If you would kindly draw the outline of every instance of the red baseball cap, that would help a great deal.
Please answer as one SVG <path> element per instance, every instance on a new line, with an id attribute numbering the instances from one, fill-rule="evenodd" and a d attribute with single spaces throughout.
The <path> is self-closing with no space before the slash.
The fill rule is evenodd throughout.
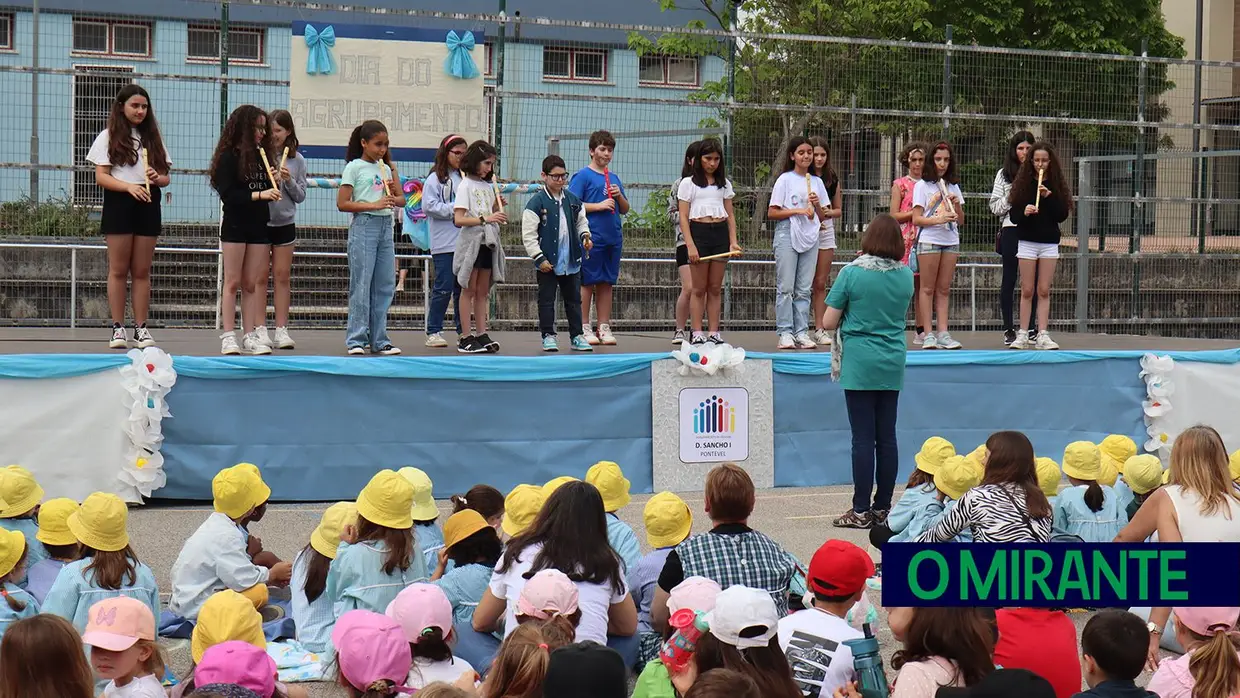
<path id="1" fill-rule="evenodd" d="M 843 540 L 832 539 L 825 542 L 812 557 L 807 576 L 807 584 L 811 591 L 828 596 L 850 596 L 861 590 L 865 585 L 867 579 L 875 574 L 875 566 L 869 555 L 861 548 L 854 544 Z"/>

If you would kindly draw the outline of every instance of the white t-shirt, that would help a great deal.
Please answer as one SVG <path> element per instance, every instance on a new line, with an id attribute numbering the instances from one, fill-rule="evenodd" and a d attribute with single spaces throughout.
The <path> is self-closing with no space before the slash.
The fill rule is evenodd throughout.
<path id="1" fill-rule="evenodd" d="M 454 656 L 451 660 L 438 662 L 423 658 L 415 658 L 406 683 L 409 688 L 420 689 L 434 682 L 442 682 L 453 684 L 466 672 L 475 672 L 474 668 L 465 660 Z"/>
<path id="2" fill-rule="evenodd" d="M 132 132 L 134 148 L 139 151 L 139 157 L 133 165 L 112 165 L 111 176 L 121 181 L 134 184 L 143 184 L 146 180 L 140 157 L 141 139 L 135 128 Z M 104 130 L 96 137 L 86 157 L 87 161 L 93 164 L 107 166 L 111 164 L 108 153 L 110 144 L 108 131 Z M 171 160 L 169 155 L 169 165 L 171 165 Z"/>
<path id="3" fill-rule="evenodd" d="M 622 602 L 628 594 L 627 584 L 622 577 L 620 588 L 614 589 L 607 585 L 579 582 L 575 583 L 579 594 L 578 604 L 582 614 L 576 633 L 576 642 L 591 641 L 606 645 L 609 610 L 610 606 Z M 516 615 L 516 603 L 527 580 L 523 576 L 530 569 L 542 546 L 537 543 L 526 548 L 507 570 L 501 573 L 497 565 L 488 588 L 496 598 L 507 601 L 505 613 L 505 634 L 511 634 L 517 626 Z"/>
<path id="4" fill-rule="evenodd" d="M 786 656 L 795 680 L 806 698 L 831 698 L 835 689 L 856 679 L 851 648 L 842 643 L 847 640 L 864 638 L 863 633 L 850 626 L 844 619 L 816 608 L 810 608 L 792 614 L 780 620 L 778 627 L 779 645 Z"/>
<path id="5" fill-rule="evenodd" d="M 784 173 L 778 178 L 772 191 L 769 204 L 786 210 L 810 208 L 805 177 L 791 170 Z M 797 215 L 788 220 L 790 224 L 793 248 L 798 252 L 805 252 L 818 247 L 819 240 L 820 220 L 816 210 L 813 218 L 809 219 L 802 215 Z M 814 192 L 818 195 L 820 204 L 828 205 L 828 193 L 820 177 L 810 175 Z"/>
<path id="6" fill-rule="evenodd" d="M 495 191 L 489 182 L 466 177 L 457 185 L 454 209 L 464 209 L 470 218 L 487 216 L 492 213 L 495 203 Z"/>
<path id="7" fill-rule="evenodd" d="M 104 698 L 166 698 L 166 694 L 160 680 L 152 674 L 132 680 L 123 687 L 116 686 L 114 682 L 109 682 L 103 692 Z"/>
<path id="8" fill-rule="evenodd" d="M 942 198 L 937 182 L 919 180 L 915 186 L 913 196 L 913 207 L 923 207 L 923 215 L 929 217 L 947 213 L 947 206 L 955 206 L 951 201 L 940 203 Z M 919 243 L 942 245 L 958 245 L 960 241 L 958 226 L 955 222 L 940 225 L 926 226 L 921 229 Z M 949 196 L 954 195 L 963 201 L 961 190 L 957 184 L 945 184 Z"/>
<path id="9" fill-rule="evenodd" d="M 686 177 L 680 181 L 677 194 L 679 200 L 690 203 L 689 220 L 697 220 L 709 218 L 722 219 L 728 217 L 724 204 L 724 200 L 734 198 L 734 191 L 729 180 L 722 189 L 713 184 L 706 187 L 698 187 L 693 181 L 692 177 Z"/>

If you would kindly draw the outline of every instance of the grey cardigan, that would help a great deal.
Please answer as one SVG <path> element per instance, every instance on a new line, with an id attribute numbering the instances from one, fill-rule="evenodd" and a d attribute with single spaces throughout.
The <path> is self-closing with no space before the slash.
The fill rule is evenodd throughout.
<path id="1" fill-rule="evenodd" d="M 492 248 L 492 263 L 491 286 L 505 281 L 505 262 L 504 251 L 501 243 L 498 224 L 491 223 L 481 226 L 469 226 L 461 228 L 454 253 L 452 270 L 461 288 L 469 288 L 470 277 L 479 253 L 484 245 Z"/>

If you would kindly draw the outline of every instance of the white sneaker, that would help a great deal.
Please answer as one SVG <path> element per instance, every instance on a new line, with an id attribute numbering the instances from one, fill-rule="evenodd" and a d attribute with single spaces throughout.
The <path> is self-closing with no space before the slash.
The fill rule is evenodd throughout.
<path id="1" fill-rule="evenodd" d="M 1008 346 L 1009 349 L 1016 350 L 1026 350 L 1030 348 L 1030 344 L 1027 333 L 1023 332 L 1018 332 L 1012 342 Z"/>
<path id="2" fill-rule="evenodd" d="M 957 350 L 962 349 L 962 344 L 952 338 L 949 332 L 941 332 L 937 338 L 937 342 L 940 348 L 948 350 Z"/>
<path id="3" fill-rule="evenodd" d="M 287 327 L 276 327 L 274 331 L 273 340 L 275 348 L 291 350 L 295 348 L 295 343 L 288 332 Z"/>
<path id="4" fill-rule="evenodd" d="M 273 348 L 275 344 L 272 340 L 265 326 L 258 326 L 253 330 L 256 340 L 261 344 L 269 348 Z"/>
<path id="5" fill-rule="evenodd" d="M 128 348 L 129 342 L 128 331 L 123 327 L 118 326 L 113 328 L 112 335 L 108 345 L 112 349 L 124 349 Z"/>
<path id="6" fill-rule="evenodd" d="M 266 344 L 262 343 L 256 331 L 252 331 L 243 336 L 241 344 L 242 350 L 246 353 L 252 355 L 267 355 L 271 353 L 271 347 Z"/>
<path id="7" fill-rule="evenodd" d="M 791 333 L 781 333 L 778 337 L 777 349 L 782 350 L 791 350 L 797 348 L 795 339 Z"/>
<path id="8" fill-rule="evenodd" d="M 913 340 L 913 344 L 916 346 L 922 346 L 927 336 L 925 332 L 915 332 Z"/>
<path id="9" fill-rule="evenodd" d="M 1041 331 L 1038 335 L 1035 344 L 1035 348 L 1039 350 L 1057 350 L 1060 348 L 1058 344 L 1052 340 L 1048 332 L 1046 331 Z"/>
<path id="10" fill-rule="evenodd" d="M 364 355 L 366 352 L 366 348 L 359 346 L 356 346 L 347 348 L 347 355 Z"/>
<path id="11" fill-rule="evenodd" d="M 589 325 L 585 325 L 583 328 L 583 335 L 589 345 L 596 346 L 600 344 L 600 339 L 594 332 L 593 328 Z"/>
<path id="12" fill-rule="evenodd" d="M 939 348 L 937 337 L 932 333 L 926 333 L 922 341 L 921 346 L 923 350 L 938 350 Z"/>
<path id="13" fill-rule="evenodd" d="M 241 354 L 241 350 L 238 344 L 236 336 L 234 332 L 226 332 L 220 335 L 221 343 L 221 355 L 237 355 Z"/>
<path id="14" fill-rule="evenodd" d="M 795 335 L 794 339 L 795 345 L 797 349 L 815 349 L 819 345 L 811 337 L 809 333 L 805 332 Z"/>
<path id="15" fill-rule="evenodd" d="M 808 336 L 818 345 L 825 345 L 830 346 L 831 342 L 831 332 L 824 329 L 818 329 Z"/>
<path id="16" fill-rule="evenodd" d="M 598 335 L 599 342 L 603 345 L 616 345 L 617 341 L 612 332 L 609 324 L 600 324 Z"/>
<path id="17" fill-rule="evenodd" d="M 425 346 L 429 348 L 444 348 L 448 346 L 448 343 L 441 333 L 433 333 L 428 335 L 425 342 Z"/>

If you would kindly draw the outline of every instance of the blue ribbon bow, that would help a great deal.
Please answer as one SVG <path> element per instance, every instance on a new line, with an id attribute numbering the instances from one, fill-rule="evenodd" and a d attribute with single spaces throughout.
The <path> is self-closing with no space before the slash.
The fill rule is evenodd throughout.
<path id="1" fill-rule="evenodd" d="M 470 52 L 475 48 L 475 38 L 471 31 L 466 31 L 463 37 L 458 36 L 455 31 L 449 31 L 446 40 L 446 44 L 448 48 L 448 54 L 444 64 L 445 72 L 454 77 L 461 79 L 472 79 L 479 76 L 479 72 Z"/>
<path id="2" fill-rule="evenodd" d="M 305 27 L 304 37 L 308 52 L 306 71 L 308 75 L 329 75 L 335 72 L 335 65 L 331 50 L 335 43 L 336 39 L 333 26 L 327 26 L 320 32 L 315 29 L 308 23 Z"/>

